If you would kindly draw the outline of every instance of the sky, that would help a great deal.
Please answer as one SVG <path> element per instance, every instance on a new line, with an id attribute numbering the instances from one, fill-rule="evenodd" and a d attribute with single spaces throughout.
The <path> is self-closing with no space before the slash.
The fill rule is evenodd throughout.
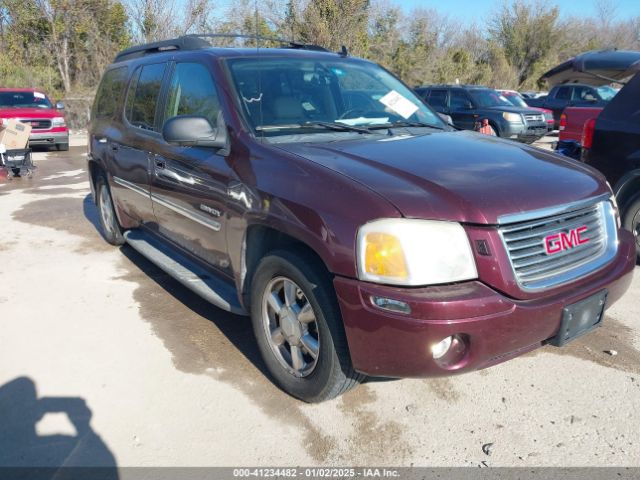
<path id="1" fill-rule="evenodd" d="M 416 7 L 432 9 L 455 18 L 460 18 L 472 22 L 485 20 L 489 15 L 503 4 L 503 0 L 388 0 L 393 4 L 401 6 L 405 11 L 409 11 Z M 579 17 L 584 16 L 592 16 L 596 15 L 595 0 L 552 0 L 546 3 L 558 6 L 562 18 L 573 16 Z M 616 7 L 614 20 L 623 20 L 630 17 L 640 16 L 640 0 L 609 0 Z"/>

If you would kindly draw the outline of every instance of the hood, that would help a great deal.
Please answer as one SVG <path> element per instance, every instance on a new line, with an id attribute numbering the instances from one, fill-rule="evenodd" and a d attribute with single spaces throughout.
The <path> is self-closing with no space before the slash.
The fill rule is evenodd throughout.
<path id="1" fill-rule="evenodd" d="M 603 177 L 590 167 L 567 158 L 510 141 L 468 131 L 435 133 L 417 136 L 371 137 L 355 140 L 330 143 L 304 143 L 278 144 L 277 147 L 332 169 L 368 187 L 394 204 L 404 217 L 446 220 L 479 224 L 496 224 L 499 216 L 566 204 L 609 192 Z"/>
<path id="2" fill-rule="evenodd" d="M 0 107 L 0 118 L 50 118 L 64 116 L 64 113 L 56 109 L 42 108 L 22 108 Z"/>
<path id="3" fill-rule="evenodd" d="M 607 85 L 613 82 L 623 83 L 625 79 L 640 71 L 640 51 L 606 50 L 600 51 L 591 51 L 580 54 L 564 62 L 542 75 L 540 80 L 546 80 L 550 86 L 568 83 L 580 83 L 595 86 Z"/>
<path id="4" fill-rule="evenodd" d="M 502 106 L 482 107 L 478 110 L 486 110 L 493 111 L 514 113 L 521 114 L 534 114 L 538 113 L 535 108 L 529 107 L 509 106 L 503 105 L 505 106 L 500 105 Z"/>

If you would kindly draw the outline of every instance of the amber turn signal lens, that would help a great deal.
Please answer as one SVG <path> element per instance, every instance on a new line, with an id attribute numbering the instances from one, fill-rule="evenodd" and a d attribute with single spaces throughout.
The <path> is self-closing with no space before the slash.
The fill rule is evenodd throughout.
<path id="1" fill-rule="evenodd" d="M 408 277 L 408 271 L 401 243 L 398 238 L 393 235 L 385 233 L 368 233 L 365 238 L 365 271 L 370 274 L 380 276 L 402 278 Z"/>

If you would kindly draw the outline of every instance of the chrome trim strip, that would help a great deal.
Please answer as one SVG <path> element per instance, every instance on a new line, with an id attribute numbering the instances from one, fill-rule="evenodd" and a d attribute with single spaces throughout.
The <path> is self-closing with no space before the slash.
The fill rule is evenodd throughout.
<path id="1" fill-rule="evenodd" d="M 113 176 L 113 181 L 117 184 L 121 186 L 129 189 L 145 197 L 150 198 L 151 194 L 149 191 L 131 182 L 125 180 L 119 177 Z"/>
<path id="2" fill-rule="evenodd" d="M 191 212 L 184 208 L 171 202 L 156 194 L 151 193 L 151 200 L 185 217 L 217 232 L 221 230 L 221 223 L 204 217 L 195 213 Z"/>
<path id="3" fill-rule="evenodd" d="M 503 225 L 522 222 L 530 220 L 540 219 L 564 213 L 566 213 L 596 204 L 601 201 L 608 200 L 611 194 L 602 194 L 602 195 L 579 201 L 567 204 L 530 211 L 518 213 L 507 214 L 499 216 L 497 220 L 499 225 Z"/>

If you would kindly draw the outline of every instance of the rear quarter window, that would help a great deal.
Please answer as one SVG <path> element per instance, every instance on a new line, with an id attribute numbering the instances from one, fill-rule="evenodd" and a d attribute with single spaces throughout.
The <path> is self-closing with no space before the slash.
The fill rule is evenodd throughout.
<path id="1" fill-rule="evenodd" d="M 93 110 L 93 114 L 94 118 L 112 118 L 118 105 L 126 82 L 127 67 L 120 67 L 107 71 L 104 75 L 97 92 Z"/>
<path id="2" fill-rule="evenodd" d="M 166 67 L 165 63 L 145 65 L 138 68 L 131 81 L 128 92 L 125 110 L 125 115 L 130 124 L 144 130 L 157 131 L 155 119 L 159 96 Z"/>

